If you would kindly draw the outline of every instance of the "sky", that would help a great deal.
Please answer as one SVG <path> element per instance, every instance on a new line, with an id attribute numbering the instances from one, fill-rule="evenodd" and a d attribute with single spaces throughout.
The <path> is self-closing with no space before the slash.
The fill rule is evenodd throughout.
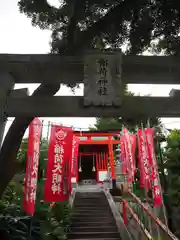
<path id="1" fill-rule="evenodd" d="M 48 53 L 50 50 L 49 42 L 51 32 L 47 30 L 41 30 L 37 27 L 33 27 L 31 24 L 31 20 L 24 15 L 19 12 L 17 5 L 18 0 L 8 0 L 4 1 L 0 0 L 0 53 L 12 53 L 25 54 Z M 153 96 L 168 96 L 169 92 L 172 88 L 180 89 L 180 85 L 129 85 L 129 90 L 137 94 L 144 95 L 150 94 Z M 48 121 L 59 123 L 65 125 L 72 126 L 77 129 L 87 129 L 90 125 L 92 126 L 95 122 L 95 118 L 47 118 L 44 120 L 44 124 L 47 125 Z M 179 128 L 180 124 L 180 118 L 167 118 L 161 120 L 167 128 Z M 35 90 L 38 85 L 36 84 L 19 84 L 14 87 L 17 88 L 28 87 L 31 94 Z M 73 95 L 72 91 L 65 86 L 62 86 L 60 92 L 58 92 L 58 95 Z M 83 95 L 83 87 L 82 87 L 76 91 L 76 95 Z M 13 119 L 9 119 L 6 128 L 6 133 Z M 53 4 L 57 4 L 60 0 L 55 0 Z"/>

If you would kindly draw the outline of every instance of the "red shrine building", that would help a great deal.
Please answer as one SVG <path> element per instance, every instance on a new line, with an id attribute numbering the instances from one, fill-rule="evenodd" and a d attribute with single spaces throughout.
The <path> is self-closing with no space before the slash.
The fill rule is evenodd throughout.
<path id="1" fill-rule="evenodd" d="M 94 180 L 97 182 L 103 182 L 107 177 L 108 173 L 108 169 L 111 169 L 111 173 L 112 181 L 116 179 L 115 173 L 114 158 L 114 150 L 116 146 L 120 144 L 119 138 L 120 136 L 120 132 L 112 131 L 114 132 L 90 131 L 82 132 L 78 131 L 74 131 L 74 135 L 80 138 L 78 158 L 77 171 L 76 179 L 72 182 L 80 183 L 84 180 Z"/>

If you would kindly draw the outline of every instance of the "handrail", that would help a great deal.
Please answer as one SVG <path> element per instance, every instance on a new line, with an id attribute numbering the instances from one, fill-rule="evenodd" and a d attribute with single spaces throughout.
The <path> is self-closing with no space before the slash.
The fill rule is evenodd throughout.
<path id="1" fill-rule="evenodd" d="M 69 201 L 70 207 L 72 208 L 74 201 L 76 193 L 76 189 L 72 189 L 71 196 L 70 194 Z"/>
<path id="2" fill-rule="evenodd" d="M 148 230 L 145 228 L 143 224 L 140 220 L 137 215 L 129 205 L 127 203 L 127 207 L 126 205 L 128 211 L 129 211 L 135 220 L 139 225 L 144 233 L 147 237 L 148 239 L 152 240 L 152 237 Z"/>
<path id="3" fill-rule="evenodd" d="M 128 230 L 126 226 L 123 221 L 123 219 L 112 196 L 109 191 L 109 188 L 106 188 L 104 185 L 102 191 L 103 191 L 106 197 L 109 204 L 109 206 L 113 215 L 114 219 L 115 220 L 118 231 L 120 234 L 122 239 L 131 240 L 133 240 L 134 239 Z"/>
<path id="4" fill-rule="evenodd" d="M 180 240 L 169 230 L 170 229 L 166 227 L 165 224 L 163 224 L 159 218 L 154 216 L 148 209 L 135 194 L 129 191 L 128 192 L 132 197 L 142 208 L 150 217 L 153 221 L 155 221 L 158 226 L 172 239 L 175 240 Z"/>

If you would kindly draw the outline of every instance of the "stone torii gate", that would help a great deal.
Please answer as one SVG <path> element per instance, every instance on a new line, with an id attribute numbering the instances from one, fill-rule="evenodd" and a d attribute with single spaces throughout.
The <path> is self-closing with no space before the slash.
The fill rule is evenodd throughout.
<path id="1" fill-rule="evenodd" d="M 159 97 L 123 96 L 122 92 L 123 84 L 180 84 L 180 58 L 176 57 L 158 56 L 125 56 L 119 51 L 106 51 L 104 52 L 94 52 L 88 53 L 84 56 L 68 56 L 62 57 L 58 55 L 42 54 L 21 55 L 3 54 L 0 55 L 0 141 L 1 143 L 7 117 L 27 117 L 31 116 L 46 117 L 122 117 L 128 118 L 161 117 L 180 117 L 180 112 L 179 95 L 178 91 L 171 91 L 170 97 Z M 55 96 L 47 97 L 29 96 L 27 89 L 12 90 L 15 83 L 48 83 L 49 85 L 58 84 L 69 84 L 84 83 L 84 96 Z"/>
<path id="2" fill-rule="evenodd" d="M 32 115 L 42 117 L 109 117 L 113 116 L 128 117 L 138 116 L 175 117 L 180 117 L 180 107 L 176 97 L 159 97 L 121 96 L 122 84 L 180 84 L 180 58 L 163 56 L 124 56 L 119 52 L 109 52 L 99 53 L 95 52 L 86 55 L 85 57 L 63 57 L 56 55 L 38 55 L 34 54 L 30 55 L 22 55 L 0 54 L 0 93 L 1 113 L 5 111 L 7 116 L 11 117 Z M 45 97 L 25 96 L 26 89 L 10 91 L 15 83 L 44 83 L 53 84 L 67 84 L 84 83 L 84 96 L 61 96 Z"/>
<path id="3" fill-rule="evenodd" d="M 179 94 L 171 92 L 171 97 L 158 97 L 122 96 L 122 84 L 180 84 L 180 58 L 176 57 L 160 56 L 125 56 L 119 51 L 114 51 L 94 52 L 88 53 L 84 56 L 68 56 L 62 57 L 57 55 L 43 54 L 28 54 L 30 55 L 4 54 L 0 54 L 0 139 L 1 141 L 7 116 L 11 117 L 26 116 L 54 117 L 131 117 L 180 117 L 180 107 L 178 98 Z M 12 90 L 15 83 L 33 83 L 64 84 L 69 84 L 84 83 L 84 96 L 58 96 L 46 97 L 28 96 L 28 89 Z"/>
<path id="4" fill-rule="evenodd" d="M 158 97 L 122 96 L 122 84 L 180 84 L 180 58 L 176 57 L 160 56 L 123 56 L 120 51 L 114 51 L 97 52 L 95 51 L 79 57 L 69 56 L 62 57 L 57 55 L 43 54 L 17 55 L 19 54 L 0 54 L 0 139 L 2 138 L 5 120 L 7 116 L 12 117 L 22 116 L 57 117 L 109 117 L 113 116 L 126 117 L 146 116 L 151 117 L 180 117 L 180 107 L 176 92 L 172 91 L 170 97 Z M 29 83 L 68 84 L 84 83 L 84 96 L 58 96 L 46 97 L 28 96 L 28 89 L 12 90 L 15 83 Z"/>

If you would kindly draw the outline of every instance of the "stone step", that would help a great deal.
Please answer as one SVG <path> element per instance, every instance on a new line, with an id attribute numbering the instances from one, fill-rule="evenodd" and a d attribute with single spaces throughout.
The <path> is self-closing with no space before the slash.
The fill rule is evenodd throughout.
<path id="1" fill-rule="evenodd" d="M 80 198 L 78 199 L 79 198 L 75 199 L 75 201 L 88 203 L 89 202 L 93 202 L 97 204 L 104 203 L 108 202 L 107 201 L 106 199 L 82 199 Z"/>
<path id="2" fill-rule="evenodd" d="M 110 209 L 109 205 L 97 206 L 92 204 L 90 205 L 79 204 L 81 205 L 75 205 L 74 204 L 73 209 L 90 209 L 101 210 L 99 211 L 103 210 L 101 211 L 105 210 L 109 210 Z"/>
<path id="3" fill-rule="evenodd" d="M 102 207 L 109 207 L 109 204 L 106 202 L 99 204 L 98 204 L 94 202 L 84 203 L 86 202 L 76 202 L 75 200 L 74 205 L 74 207 L 79 206 L 83 206 L 81 207 L 86 206 L 88 206 L 93 207 L 91 206 Z"/>
<path id="4" fill-rule="evenodd" d="M 76 192 L 76 196 L 87 197 L 104 197 L 105 196 L 103 191 L 99 192 L 95 192 L 91 191 L 93 192 Z"/>
<path id="5" fill-rule="evenodd" d="M 84 196 L 81 195 L 77 196 L 76 194 L 76 198 L 79 199 L 88 199 L 86 200 L 90 199 L 99 200 L 104 199 L 102 200 L 106 199 L 105 195 L 99 196 L 92 196 L 94 195 Z"/>
<path id="6" fill-rule="evenodd" d="M 101 210 L 97 209 L 93 210 L 85 209 L 74 209 L 72 210 L 73 214 L 90 214 L 94 215 L 99 214 L 97 215 L 111 214 L 111 210 L 110 209 L 104 210 L 105 209 Z"/>
<path id="7" fill-rule="evenodd" d="M 86 214 L 82 214 L 74 213 L 73 215 L 72 213 L 72 218 L 76 218 L 81 219 L 81 218 L 85 219 L 83 218 L 94 219 L 98 219 L 102 218 L 102 219 L 106 218 L 110 218 L 114 216 L 111 214 L 94 214 L 94 215 L 90 213 Z"/>
<path id="8" fill-rule="evenodd" d="M 105 207 L 103 208 L 107 207 L 108 209 L 109 205 L 108 203 L 103 203 L 99 204 L 91 202 L 87 203 L 83 202 L 75 202 L 74 205 L 75 208 L 77 206 L 81 207 L 79 206 L 86 207 L 91 207 L 102 208 Z"/>
<path id="9" fill-rule="evenodd" d="M 99 205 L 100 204 L 96 204 L 90 203 L 91 204 L 80 203 L 76 202 L 78 203 L 74 203 L 73 207 L 76 208 L 74 207 L 79 207 L 83 208 L 87 207 L 88 208 L 97 208 L 101 209 L 104 208 L 102 209 L 111 208 L 108 206 L 110 205 L 106 203 Z"/>
<path id="10" fill-rule="evenodd" d="M 77 232 L 73 233 L 69 233 L 68 235 L 68 239 L 92 239 L 99 238 L 103 239 L 108 238 L 114 238 L 119 239 L 120 237 L 118 232 Z"/>
<path id="11" fill-rule="evenodd" d="M 78 240 L 120 240 L 120 238 L 82 238 L 80 239 L 75 239 Z M 70 240 L 71 240 L 71 238 L 67 238 Z"/>
<path id="12" fill-rule="evenodd" d="M 84 202 L 76 201 L 74 202 L 74 206 L 87 206 L 102 207 L 107 207 L 110 205 L 106 202 L 102 202 L 98 203 L 92 201 L 88 202 Z"/>
<path id="13" fill-rule="evenodd" d="M 97 197 L 89 196 L 76 196 L 76 199 L 91 200 L 89 199 L 98 200 L 106 200 L 106 197 L 104 196 Z"/>
<path id="14" fill-rule="evenodd" d="M 93 195 L 95 196 L 91 195 L 88 196 L 84 195 L 85 196 L 79 195 L 80 196 L 76 195 L 76 198 L 79 199 L 86 199 L 84 200 L 88 199 L 87 200 L 91 199 L 98 200 L 105 200 L 106 198 L 104 195 L 100 196 Z"/>
<path id="15" fill-rule="evenodd" d="M 95 193 L 97 194 L 91 193 L 86 194 L 80 193 L 81 194 L 76 193 L 76 197 L 85 198 L 105 198 L 105 197 L 104 193 L 100 194 L 99 194 Z"/>
<path id="16" fill-rule="evenodd" d="M 112 216 L 111 212 L 103 212 L 99 213 L 98 211 L 94 212 L 88 211 L 86 212 L 82 211 L 84 212 L 80 212 L 74 211 L 76 212 L 72 213 L 72 216 L 77 217 L 82 217 L 80 216 L 85 217 L 89 217 L 87 218 L 92 217 L 94 218 L 95 217 L 110 217 Z"/>
<path id="17" fill-rule="evenodd" d="M 106 198 L 104 194 L 100 195 L 95 195 L 97 194 L 93 195 L 95 194 L 85 195 L 80 195 L 82 194 L 78 195 L 77 194 L 76 192 L 76 197 L 78 198 L 82 198 L 95 199 L 105 199 Z"/>
<path id="18" fill-rule="evenodd" d="M 76 193 L 75 201 L 73 205 L 72 226 L 71 231 L 68 235 L 68 239 L 81 240 L 119 240 L 120 238 L 119 234 L 117 230 L 116 224 L 114 219 L 108 202 L 104 194 L 105 193 L 90 192 L 86 193 Z"/>
<path id="19" fill-rule="evenodd" d="M 97 191 L 93 192 L 94 191 L 90 192 L 76 192 L 76 196 L 88 196 L 93 197 L 91 196 L 95 197 L 104 196 L 104 192 L 95 192 Z"/>
<path id="20" fill-rule="evenodd" d="M 80 204 L 75 204 L 74 203 L 73 208 L 77 208 L 86 209 L 84 208 L 89 209 L 93 209 L 91 210 L 96 209 L 105 209 L 106 211 L 107 207 L 109 210 L 110 208 L 108 204 L 100 205 L 94 205 L 96 204 L 92 205 L 87 205 L 80 203 L 82 204 L 78 203 Z"/>
<path id="21" fill-rule="evenodd" d="M 113 226 L 100 226 L 102 225 L 91 227 L 87 225 L 87 226 L 76 227 L 72 227 L 71 231 L 73 232 L 71 233 L 78 232 L 94 232 L 92 233 L 99 232 L 117 232 L 117 229 L 115 225 Z"/>
<path id="22" fill-rule="evenodd" d="M 74 222 L 72 223 L 72 227 L 88 227 L 86 226 L 90 227 L 103 226 L 114 226 L 115 224 L 115 222 L 111 220 L 108 220 L 103 222 L 101 221 L 87 221 L 81 222 L 83 221 L 78 222 Z"/>
<path id="23" fill-rule="evenodd" d="M 113 217 L 101 216 L 96 216 L 92 217 L 94 216 L 86 217 L 82 216 L 80 217 L 72 216 L 72 223 L 73 221 L 82 222 L 90 222 L 94 221 L 99 222 L 108 222 L 113 221 L 114 218 Z"/>
<path id="24" fill-rule="evenodd" d="M 84 211 L 87 212 L 85 211 L 94 212 L 98 211 L 103 212 L 110 211 L 112 210 L 108 207 L 109 208 L 105 207 L 101 207 L 89 206 L 77 206 L 79 207 L 75 206 L 77 207 L 73 207 L 73 211 L 80 211 L 80 212 Z"/>
<path id="25" fill-rule="evenodd" d="M 75 204 L 81 205 L 79 204 L 83 205 L 87 205 L 102 206 L 109 206 L 107 201 L 102 201 L 98 202 L 94 201 L 79 201 L 75 200 L 74 203 Z"/>
<path id="26" fill-rule="evenodd" d="M 90 210 L 86 208 L 82 209 L 78 208 L 74 209 L 71 211 L 74 213 L 83 213 L 81 214 L 85 213 L 86 215 L 86 213 L 93 214 L 97 214 L 98 213 L 100 215 L 105 213 L 110 214 L 112 213 L 110 209 L 103 209 L 99 210 L 101 209 L 96 209 Z"/>
<path id="27" fill-rule="evenodd" d="M 101 196 L 77 196 L 76 194 L 76 198 L 79 199 L 85 199 L 90 200 L 88 199 L 101 200 L 102 198 L 102 200 L 106 199 L 106 196 L 105 195 Z"/>

